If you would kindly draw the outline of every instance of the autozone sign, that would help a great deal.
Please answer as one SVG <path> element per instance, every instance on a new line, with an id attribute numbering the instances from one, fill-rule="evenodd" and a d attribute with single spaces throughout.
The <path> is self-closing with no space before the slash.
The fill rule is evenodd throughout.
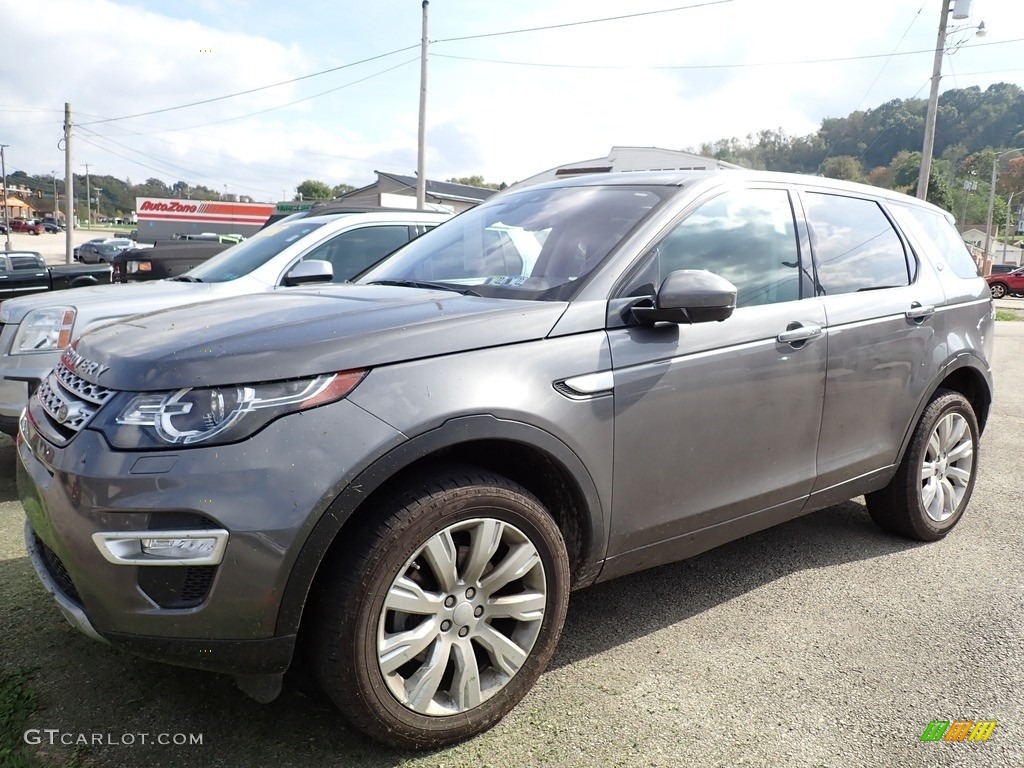
<path id="1" fill-rule="evenodd" d="M 146 221 L 169 221 L 253 225 L 262 225 L 270 215 L 274 214 L 275 204 L 241 203 L 221 201 L 201 201 L 181 199 L 149 198 L 138 197 L 136 201 L 137 216 L 140 224 Z"/>

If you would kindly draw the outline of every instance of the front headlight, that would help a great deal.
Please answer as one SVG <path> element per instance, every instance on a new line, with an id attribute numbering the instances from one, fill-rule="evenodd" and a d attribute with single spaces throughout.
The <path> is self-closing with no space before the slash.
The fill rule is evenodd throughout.
<path id="1" fill-rule="evenodd" d="M 38 352 L 48 352 L 62 350 L 67 347 L 71 340 L 76 311 L 73 307 L 50 307 L 29 312 L 21 322 L 12 344 L 11 354 L 22 354 Z"/>
<path id="2" fill-rule="evenodd" d="M 152 270 L 152 265 L 150 261 L 127 261 L 127 272 L 133 274 L 139 272 L 148 272 Z"/>
<path id="3" fill-rule="evenodd" d="M 352 370 L 308 379 L 204 388 L 187 388 L 169 392 L 134 394 L 128 403 L 120 408 L 114 420 L 118 427 L 107 436 L 117 448 L 139 448 L 141 444 L 164 445 L 224 444 L 247 438 L 274 419 L 284 414 L 303 410 L 341 399 L 353 390 L 365 374 L 366 370 Z M 139 429 L 148 439 L 139 440 L 140 435 L 131 428 Z"/>

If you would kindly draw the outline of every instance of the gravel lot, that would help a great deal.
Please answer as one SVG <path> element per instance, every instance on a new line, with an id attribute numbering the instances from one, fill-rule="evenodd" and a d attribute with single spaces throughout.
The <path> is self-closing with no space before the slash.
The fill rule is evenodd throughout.
<path id="1" fill-rule="evenodd" d="M 45 257 L 48 264 L 61 264 L 66 262 L 66 237 L 64 232 L 55 234 L 51 233 L 46 233 L 38 235 L 11 232 L 10 236 L 11 250 L 25 250 L 39 252 Z M 73 245 L 78 245 L 94 238 L 100 237 L 115 236 L 111 230 L 97 228 L 92 230 L 79 228 L 72 232 Z M 6 246 L 6 235 L 0 235 L 0 250 Z"/>
<path id="2" fill-rule="evenodd" d="M 922 545 L 890 538 L 875 530 L 859 501 L 839 505 L 695 558 L 576 593 L 554 663 L 520 707 L 489 733 L 460 746 L 432 754 L 412 755 L 382 749 L 341 725 L 326 705 L 294 688 L 268 707 L 253 703 L 227 679 L 126 657 L 79 635 L 66 624 L 36 581 L 22 547 L 22 516 L 13 487 L 13 452 L 9 441 L 0 442 L 0 672 L 31 669 L 41 705 L 28 725 L 69 734 L 100 734 L 105 743 L 81 747 L 43 745 L 31 748 L 60 761 L 99 766 L 447 766 L 832 766 L 1024 766 L 1024 535 L 1019 519 L 1024 503 L 1024 474 L 1019 471 L 1024 421 L 1024 323 L 1001 322 L 997 328 L 996 370 L 998 397 L 983 443 L 982 469 L 971 508 L 957 530 L 942 543 Z M 930 720 L 999 720 L 986 743 L 923 743 L 918 739 Z M 138 734 L 162 734 L 202 734 L 202 746 L 141 745 Z"/>

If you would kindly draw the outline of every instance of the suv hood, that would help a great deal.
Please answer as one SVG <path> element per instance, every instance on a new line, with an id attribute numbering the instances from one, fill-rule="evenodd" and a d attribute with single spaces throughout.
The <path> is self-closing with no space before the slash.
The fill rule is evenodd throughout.
<path id="1" fill-rule="evenodd" d="M 296 378 L 545 338 L 567 307 L 567 303 L 494 299 L 406 287 L 346 285 L 324 290 L 293 289 L 210 302 L 130 318 L 87 333 L 73 345 L 80 357 L 75 370 L 87 380 L 118 390 L 148 391 Z"/>
<path id="2" fill-rule="evenodd" d="M 192 283 L 168 280 L 139 284 L 108 284 L 63 290 L 56 293 L 44 293 L 4 301 L 0 307 L 0 324 L 20 323 L 30 311 L 52 307 L 74 307 L 78 309 L 109 306 L 109 316 L 97 310 L 98 317 L 120 317 L 204 300 L 213 297 L 215 286 L 224 284 Z M 97 265 L 84 265 L 95 269 Z"/>

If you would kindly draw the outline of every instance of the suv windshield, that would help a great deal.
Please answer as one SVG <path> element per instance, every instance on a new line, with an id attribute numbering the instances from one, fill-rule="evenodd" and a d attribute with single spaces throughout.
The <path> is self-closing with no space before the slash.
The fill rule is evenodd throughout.
<path id="1" fill-rule="evenodd" d="M 675 190 L 665 187 L 597 186 L 532 189 L 509 193 L 468 211 L 414 241 L 361 277 L 358 283 L 397 282 L 439 283 L 473 287 L 473 292 L 485 296 L 541 300 L 563 300 L 571 297 L 580 281 L 605 259 L 633 228 Z"/>
<path id="2" fill-rule="evenodd" d="M 180 277 L 189 280 L 214 283 L 230 281 L 248 274 L 264 264 L 287 247 L 324 225 L 328 221 L 322 219 L 305 219 L 288 222 L 281 222 L 258 232 L 248 239 L 223 251 L 207 261 L 190 270 Z"/>

